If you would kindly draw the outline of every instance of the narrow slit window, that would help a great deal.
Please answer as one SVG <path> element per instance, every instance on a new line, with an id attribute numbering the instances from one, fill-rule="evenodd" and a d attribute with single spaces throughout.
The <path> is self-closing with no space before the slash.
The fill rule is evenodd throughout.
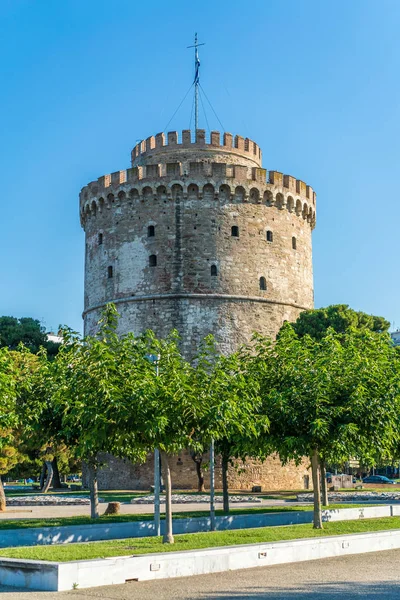
<path id="1" fill-rule="evenodd" d="M 260 291 L 261 290 L 266 291 L 267 289 L 266 278 L 264 277 L 260 277 L 259 282 Z"/>
<path id="2" fill-rule="evenodd" d="M 112 266 L 108 266 L 107 275 L 108 273 L 108 279 L 114 278 L 113 277 L 113 268 Z"/>
<path id="3" fill-rule="evenodd" d="M 211 265 L 211 276 L 217 276 L 218 272 L 217 267 L 216 265 Z"/>
<path id="4" fill-rule="evenodd" d="M 98 245 L 102 245 L 103 243 L 103 233 L 99 233 L 98 236 Z"/>
<path id="5" fill-rule="evenodd" d="M 148 225 L 148 237 L 154 237 L 155 235 L 155 229 L 154 225 L 150 225 L 149 227 Z"/>
<path id="6" fill-rule="evenodd" d="M 231 231 L 231 236 L 234 237 L 239 237 L 239 227 L 235 225 L 236 226 L 232 226 Z"/>
<path id="7" fill-rule="evenodd" d="M 273 232 L 269 230 L 266 233 L 266 238 L 268 242 L 273 242 Z"/>
<path id="8" fill-rule="evenodd" d="M 152 267 L 156 267 L 157 265 L 157 256 L 155 255 L 150 255 L 149 258 L 149 266 Z"/>
<path id="9" fill-rule="evenodd" d="M 297 248 L 297 242 L 296 237 L 293 236 L 292 239 L 292 249 L 296 250 Z"/>

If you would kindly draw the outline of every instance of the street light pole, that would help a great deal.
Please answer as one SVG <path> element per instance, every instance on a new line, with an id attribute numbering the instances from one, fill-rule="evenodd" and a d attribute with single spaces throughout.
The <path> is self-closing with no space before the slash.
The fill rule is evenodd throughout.
<path id="1" fill-rule="evenodd" d="M 215 532 L 215 472 L 214 449 L 214 439 L 212 439 L 210 446 L 210 530 Z"/>
<path id="2" fill-rule="evenodd" d="M 160 461 L 160 457 L 159 450 L 156 448 L 154 451 L 154 529 L 156 537 L 161 535 L 160 526 Z M 156 378 L 159 376 L 159 365 L 160 355 L 147 355 L 148 360 L 155 365 Z"/>
<path id="3" fill-rule="evenodd" d="M 156 536 L 161 536 L 160 525 L 160 459 L 159 450 L 155 448 L 154 453 L 154 527 Z"/>

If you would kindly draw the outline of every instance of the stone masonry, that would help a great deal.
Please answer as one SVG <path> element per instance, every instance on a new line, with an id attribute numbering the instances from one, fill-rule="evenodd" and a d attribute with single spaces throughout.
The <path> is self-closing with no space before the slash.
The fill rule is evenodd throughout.
<path id="1" fill-rule="evenodd" d="M 136 145 L 132 152 L 132 167 L 100 178 L 84 187 L 80 195 L 80 215 L 86 238 L 84 324 L 86 334 L 94 334 L 102 308 L 109 302 L 114 302 L 120 315 L 119 332 L 139 332 L 149 328 L 162 337 L 175 327 L 181 334 L 183 352 L 190 358 L 202 338 L 213 332 L 222 352 L 228 353 L 249 340 L 254 330 L 274 338 L 285 320 L 294 321 L 301 311 L 313 307 L 313 283 L 311 234 L 316 219 L 316 193 L 302 181 L 276 171 L 267 171 L 261 167 L 261 150 L 253 141 L 226 133 L 212 132 L 208 141 L 204 130 L 197 130 L 194 135 L 186 129 L 179 140 L 177 132 L 156 135 Z M 274 481 L 284 488 L 302 488 L 306 472 L 304 466 L 281 469 L 280 476 L 274 466 L 280 462 L 271 457 L 261 466 L 254 463 L 231 473 L 231 486 L 246 489 L 256 480 L 267 489 L 276 489 Z M 141 467 L 117 466 L 114 459 L 100 477 L 100 486 L 148 489 L 152 476 L 151 463 Z M 194 463 L 184 469 L 179 464 L 172 474 L 176 487 L 196 487 Z M 260 474 L 255 477 L 250 475 L 250 469 Z"/>

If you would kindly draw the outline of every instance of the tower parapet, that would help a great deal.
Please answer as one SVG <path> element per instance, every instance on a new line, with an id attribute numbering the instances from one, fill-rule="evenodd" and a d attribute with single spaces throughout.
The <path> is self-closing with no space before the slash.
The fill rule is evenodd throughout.
<path id="1" fill-rule="evenodd" d="M 130 198 L 148 202 L 163 196 L 172 199 L 174 192 L 174 186 L 181 186 L 183 200 L 194 195 L 193 186 L 196 186 L 196 196 L 201 200 L 204 196 L 204 189 L 207 185 L 206 195 L 212 193 L 214 200 L 220 203 L 243 203 L 264 204 L 269 207 L 274 206 L 281 210 L 285 209 L 308 221 L 313 229 L 316 222 L 316 194 L 311 186 L 296 178 L 276 171 L 267 171 L 261 168 L 215 163 L 207 165 L 200 161 L 191 163 L 188 172 L 184 173 L 181 163 L 162 163 L 135 167 L 103 176 L 82 188 L 80 196 L 80 213 L 82 227 L 88 216 L 96 215 L 105 206 L 111 207 L 114 202 L 120 203 Z M 177 167 L 173 172 L 169 172 L 169 165 Z"/>
<path id="2" fill-rule="evenodd" d="M 218 131 L 212 131 L 208 139 L 205 130 L 199 129 L 194 132 L 190 130 L 183 130 L 179 139 L 177 131 L 168 132 L 166 137 L 164 133 L 151 136 L 135 145 L 131 153 L 132 166 L 136 166 L 145 161 L 167 162 L 172 154 L 187 154 L 189 160 L 191 153 L 203 153 L 205 159 L 212 158 L 218 162 L 229 162 L 229 154 L 234 161 L 240 156 L 250 165 L 261 166 L 262 156 L 260 147 L 253 141 L 238 135 L 234 136 L 226 132 L 222 134 Z M 218 160 L 218 154 L 228 159 Z"/>

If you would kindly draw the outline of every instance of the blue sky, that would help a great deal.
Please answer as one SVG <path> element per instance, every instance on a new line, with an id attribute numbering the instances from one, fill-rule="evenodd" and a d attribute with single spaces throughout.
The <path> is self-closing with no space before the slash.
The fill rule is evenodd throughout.
<path id="1" fill-rule="evenodd" d="M 201 82 L 226 130 L 254 139 L 262 146 L 264 167 L 285 172 L 310 183 L 317 192 L 317 226 L 313 234 L 316 307 L 340 302 L 385 317 L 400 327 L 400 280 L 398 276 L 397 207 L 400 154 L 400 63 L 400 2 L 396 0 L 253 0 L 247 4 L 237 0 L 162 1 L 140 2 L 132 0 L 1 0 L 0 11 L 0 168 L 2 184 L 1 223 L 2 284 L 0 298 L 0 314 L 40 318 L 49 330 L 63 323 L 82 330 L 84 236 L 79 224 L 78 195 L 82 186 L 100 176 L 129 166 L 129 153 L 136 141 L 163 130 L 191 83 L 193 75 L 192 53 L 185 47 L 192 43 L 195 30 L 206 45 L 201 49 Z M 169 129 L 188 128 L 191 105 L 188 100 L 171 123 Z M 210 111 L 208 115 L 210 128 L 221 129 Z"/>

